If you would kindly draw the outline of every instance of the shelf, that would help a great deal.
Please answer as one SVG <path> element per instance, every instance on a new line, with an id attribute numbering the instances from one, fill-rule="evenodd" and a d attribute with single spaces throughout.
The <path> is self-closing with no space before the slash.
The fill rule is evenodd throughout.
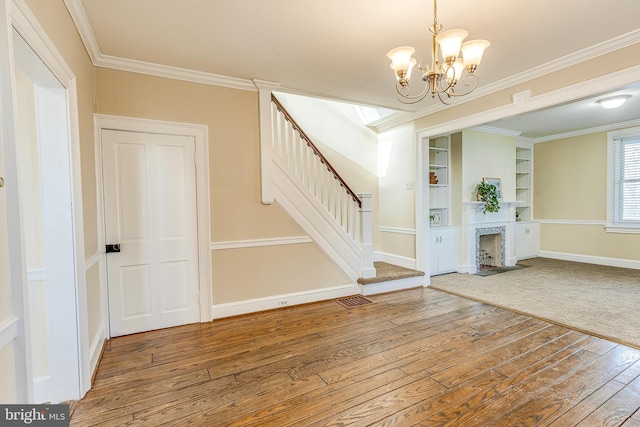
<path id="1" fill-rule="evenodd" d="M 516 199 L 517 197 L 516 209 L 519 214 L 519 221 L 530 221 L 532 217 L 532 189 L 533 179 L 532 168 L 533 160 L 532 162 L 533 154 L 532 147 L 516 146 L 516 154 L 515 158 L 516 164 Z"/>
<path id="2" fill-rule="evenodd" d="M 445 148 L 434 147 L 430 146 L 429 149 L 429 150 L 434 151 L 447 152 L 447 149 Z"/>
<path id="3" fill-rule="evenodd" d="M 432 169 L 441 169 L 448 168 L 448 166 L 447 165 L 429 164 L 429 168 Z"/>

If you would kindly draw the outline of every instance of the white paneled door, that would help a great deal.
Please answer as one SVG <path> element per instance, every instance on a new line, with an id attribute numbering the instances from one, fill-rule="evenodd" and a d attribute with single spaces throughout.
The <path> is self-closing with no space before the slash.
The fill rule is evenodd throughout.
<path id="1" fill-rule="evenodd" d="M 200 321 L 199 300 L 196 195 L 195 142 L 193 137 L 107 130 L 102 130 L 105 230 L 110 329 L 112 337 Z"/>

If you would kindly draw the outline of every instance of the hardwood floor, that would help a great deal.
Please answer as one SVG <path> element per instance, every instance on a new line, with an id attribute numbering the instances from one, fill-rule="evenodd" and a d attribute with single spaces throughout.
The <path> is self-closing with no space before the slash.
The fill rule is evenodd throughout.
<path id="1" fill-rule="evenodd" d="M 108 342 L 91 391 L 75 406 L 70 425 L 156 426 L 161 425 L 245 426 L 416 426 L 611 426 L 640 427 L 640 351 L 536 319 L 434 290 L 423 288 L 369 297 L 377 303 L 349 309 L 330 301 L 112 339 Z"/>

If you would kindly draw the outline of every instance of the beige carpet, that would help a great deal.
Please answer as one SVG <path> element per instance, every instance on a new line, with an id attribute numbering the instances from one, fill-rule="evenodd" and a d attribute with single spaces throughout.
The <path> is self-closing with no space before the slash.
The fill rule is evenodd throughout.
<path id="1" fill-rule="evenodd" d="M 475 275 L 455 273 L 432 277 L 430 287 L 454 294 L 505 308 L 563 325 L 620 343 L 640 348 L 640 270 L 636 270 L 601 266 L 542 258 L 536 258 L 518 263 L 529 267 L 485 277 Z"/>
<path id="2" fill-rule="evenodd" d="M 376 276 L 371 278 L 363 279 L 365 278 L 359 278 L 357 282 L 364 285 L 381 282 L 419 276 L 424 276 L 425 272 L 410 269 L 391 264 L 384 262 L 374 262 L 374 266 L 376 270 Z"/>

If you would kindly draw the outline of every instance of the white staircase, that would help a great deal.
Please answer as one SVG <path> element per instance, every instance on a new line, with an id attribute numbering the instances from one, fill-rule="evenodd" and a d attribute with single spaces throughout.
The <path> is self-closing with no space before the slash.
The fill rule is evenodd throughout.
<path id="1" fill-rule="evenodd" d="M 273 197 L 348 277 L 355 283 L 357 279 L 374 277 L 371 212 L 371 194 L 355 194 L 294 121 L 276 99 L 272 95 L 270 112 L 271 148 L 270 183 Z M 261 116 L 262 126 L 266 125 Z"/>

